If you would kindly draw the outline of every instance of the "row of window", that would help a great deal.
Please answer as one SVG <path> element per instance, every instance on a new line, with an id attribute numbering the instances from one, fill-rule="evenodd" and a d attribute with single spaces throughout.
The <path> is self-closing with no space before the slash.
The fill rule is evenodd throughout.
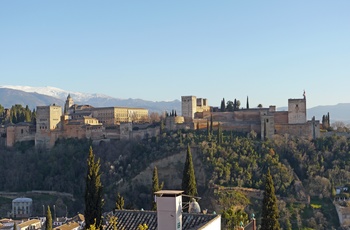
<path id="1" fill-rule="evenodd" d="M 16 214 L 30 214 L 29 212 L 29 208 L 27 205 L 26 207 L 22 206 L 23 207 L 14 207 L 13 211 L 15 215 Z"/>

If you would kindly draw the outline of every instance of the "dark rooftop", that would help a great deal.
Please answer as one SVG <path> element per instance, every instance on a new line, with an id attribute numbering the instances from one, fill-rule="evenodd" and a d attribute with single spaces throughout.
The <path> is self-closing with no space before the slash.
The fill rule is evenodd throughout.
<path id="1" fill-rule="evenodd" d="M 138 226 L 141 224 L 145 224 L 148 226 L 148 230 L 157 230 L 157 211 L 151 211 L 129 210 L 116 210 L 114 214 L 117 218 L 117 229 L 139 230 Z M 194 230 L 202 227 L 217 217 L 219 215 L 208 214 L 182 213 L 182 230 Z M 110 230 L 113 228 L 109 225 L 105 230 Z"/>

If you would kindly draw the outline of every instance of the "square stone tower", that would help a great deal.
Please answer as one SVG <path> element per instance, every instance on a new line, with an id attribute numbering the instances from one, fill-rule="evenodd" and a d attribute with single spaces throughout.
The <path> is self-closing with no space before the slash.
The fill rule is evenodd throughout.
<path id="1" fill-rule="evenodd" d="M 289 99 L 288 102 L 288 123 L 291 124 L 305 124 L 307 120 L 306 111 L 306 99 L 305 97 L 302 99 Z"/>
<path id="2" fill-rule="evenodd" d="M 196 111 L 197 105 L 197 100 L 196 96 L 182 96 L 182 116 L 186 118 L 194 118 L 194 114 L 198 111 Z"/>
<path id="3" fill-rule="evenodd" d="M 56 130 L 60 130 L 60 124 L 62 113 L 62 106 L 51 105 L 49 106 L 37 106 L 36 115 L 36 126 L 35 145 L 37 146 L 39 145 L 48 147 L 51 146 L 51 131 Z"/>

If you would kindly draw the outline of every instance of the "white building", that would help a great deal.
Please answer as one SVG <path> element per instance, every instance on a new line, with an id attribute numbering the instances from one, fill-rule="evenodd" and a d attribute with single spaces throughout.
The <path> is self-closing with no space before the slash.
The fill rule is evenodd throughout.
<path id="1" fill-rule="evenodd" d="M 30 198 L 20 197 L 22 198 L 17 198 L 12 201 L 12 216 L 16 218 L 23 217 L 30 217 L 32 214 L 32 208 L 33 202 L 31 198 Z"/>

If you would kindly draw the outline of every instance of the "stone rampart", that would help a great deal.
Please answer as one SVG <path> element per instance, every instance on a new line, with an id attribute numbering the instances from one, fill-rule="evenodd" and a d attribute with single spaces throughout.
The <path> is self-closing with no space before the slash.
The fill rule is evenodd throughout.
<path id="1" fill-rule="evenodd" d="M 303 124 L 276 124 L 275 127 L 276 134 L 283 134 L 287 133 L 291 135 L 298 136 L 302 137 L 313 138 L 313 134 L 312 134 L 310 125 L 307 123 Z"/>
<path id="2" fill-rule="evenodd" d="M 281 111 L 279 112 L 275 112 L 274 115 L 274 120 L 275 124 L 288 124 L 288 111 Z"/>
<path id="3" fill-rule="evenodd" d="M 254 121 L 260 122 L 260 114 L 263 112 L 267 113 L 267 109 L 246 109 L 248 110 L 244 110 L 234 111 L 233 113 L 233 117 L 234 121 L 255 122 Z"/>

